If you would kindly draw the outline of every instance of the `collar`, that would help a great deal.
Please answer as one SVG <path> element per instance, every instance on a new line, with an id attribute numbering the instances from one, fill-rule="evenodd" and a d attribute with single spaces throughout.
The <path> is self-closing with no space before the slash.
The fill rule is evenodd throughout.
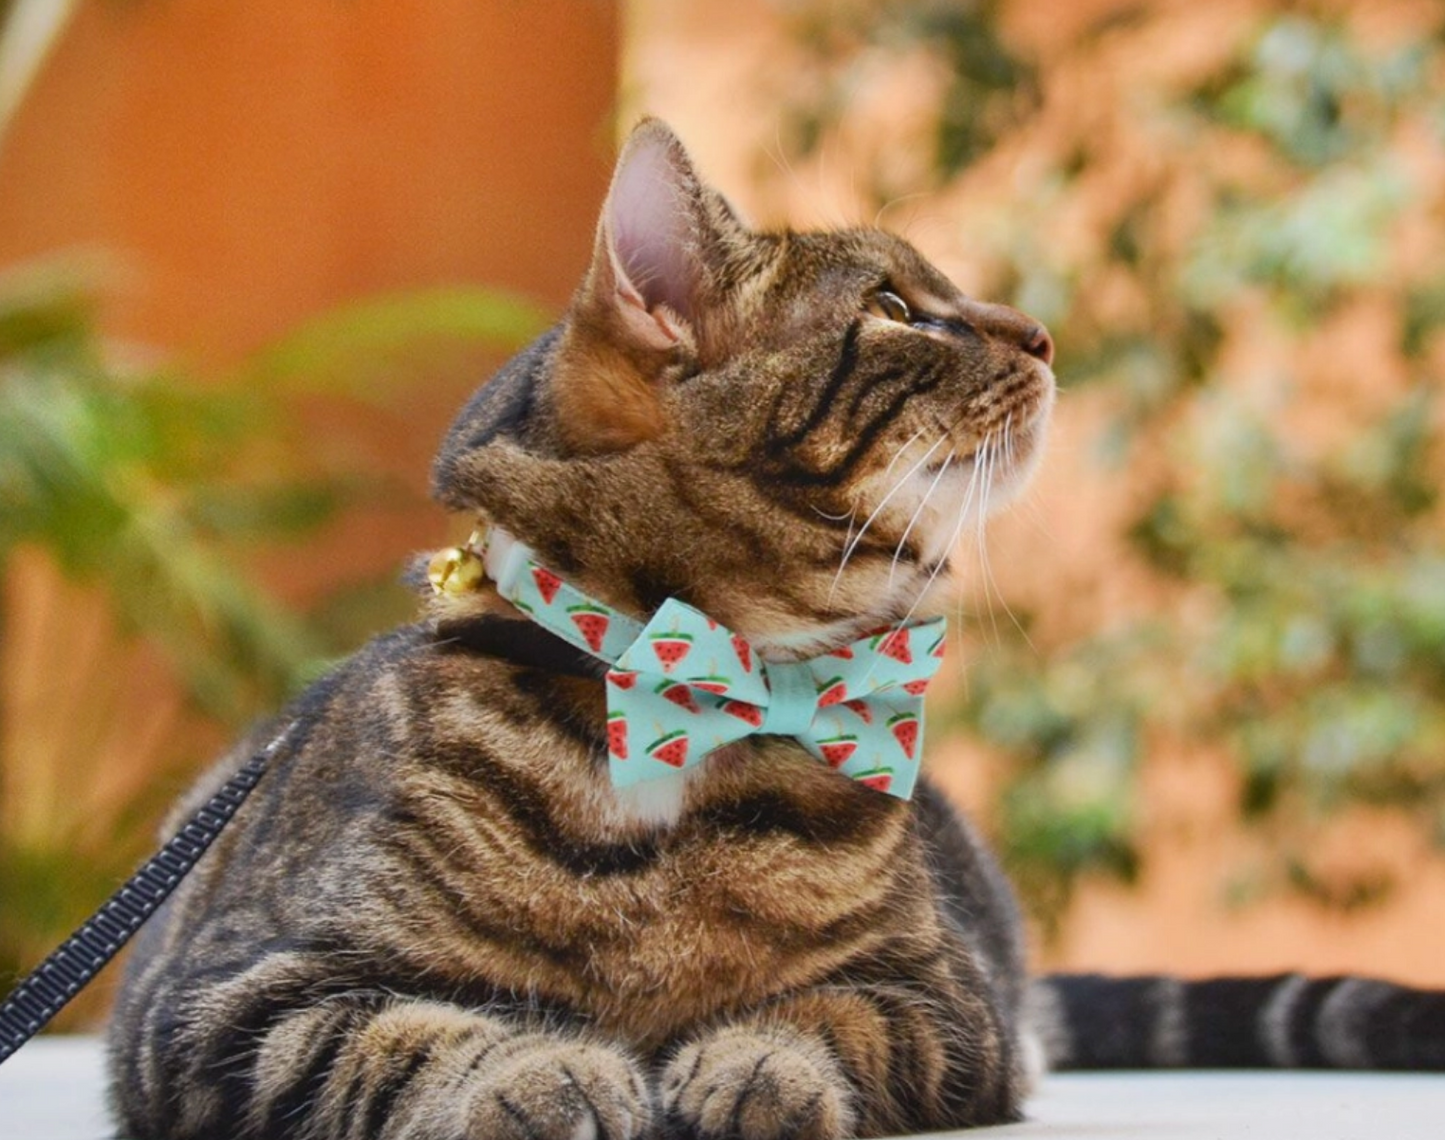
<path id="1" fill-rule="evenodd" d="M 555 638 L 606 664 L 609 755 L 614 786 L 622 787 L 701 762 L 711 752 L 751 733 L 792 737 L 817 759 L 864 785 L 907 800 L 916 779 L 922 729 L 923 695 L 944 651 L 944 623 L 941 618 L 885 629 L 801 663 L 761 660 L 745 639 L 677 599 L 669 599 L 645 624 L 583 593 L 538 561 L 534 552 L 505 531 L 492 526 L 476 533 L 467 545 L 434 557 L 428 575 L 439 594 L 470 592 L 490 577 L 499 594 Z"/>

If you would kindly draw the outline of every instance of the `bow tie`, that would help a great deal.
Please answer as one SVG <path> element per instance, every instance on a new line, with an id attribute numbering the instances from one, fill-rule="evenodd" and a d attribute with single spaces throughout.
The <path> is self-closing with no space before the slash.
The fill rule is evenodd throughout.
<path id="1" fill-rule="evenodd" d="M 743 638 L 678 599 L 668 599 L 645 625 L 577 590 L 539 562 L 532 550 L 494 526 L 483 539 L 482 563 L 501 596 L 551 632 L 608 663 L 607 688 L 609 767 L 613 784 L 619 788 L 696 765 L 715 750 L 752 734 L 789 735 L 828 767 L 871 788 L 908 800 L 917 776 L 922 742 L 923 694 L 944 653 L 944 618 L 886 629 L 800 663 L 764 661 Z M 433 584 L 449 590 L 447 575 L 455 562 L 433 564 Z M 463 551 L 447 553 L 451 559 L 476 555 Z"/>

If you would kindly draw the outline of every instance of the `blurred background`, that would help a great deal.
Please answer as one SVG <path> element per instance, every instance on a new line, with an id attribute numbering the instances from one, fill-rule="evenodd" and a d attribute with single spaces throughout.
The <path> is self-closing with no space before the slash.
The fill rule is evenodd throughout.
<path id="1" fill-rule="evenodd" d="M 1062 392 L 1048 457 L 1033 492 L 963 552 L 962 634 L 934 709 L 931 770 L 991 834 L 1027 900 L 1040 968 L 1180 971 L 1364 971 L 1445 987 L 1445 405 L 1445 14 L 1434 0 L 1311 2 L 1128 0 L 341 0 L 0 0 L 0 989 L 41 958 L 147 854 L 164 807 L 235 732 L 369 636 L 415 612 L 396 575 L 404 560 L 465 530 L 426 499 L 428 460 L 450 417 L 482 376 L 561 311 L 583 268 L 619 133 L 643 111 L 661 115 L 683 136 L 703 172 L 759 224 L 877 224 L 904 234 L 970 293 L 1019 305 L 1052 327 Z M 92 1025 L 109 1000 L 103 983 L 61 1025 Z"/>

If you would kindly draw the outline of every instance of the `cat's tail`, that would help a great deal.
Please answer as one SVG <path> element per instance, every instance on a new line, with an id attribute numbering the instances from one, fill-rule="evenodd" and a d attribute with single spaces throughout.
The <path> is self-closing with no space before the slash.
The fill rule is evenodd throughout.
<path id="1" fill-rule="evenodd" d="M 1445 1071 L 1445 991 L 1416 989 L 1361 977 L 1309 978 L 1298 974 L 1189 980 L 1159 976 L 1116 977 L 1062 974 L 1043 977 L 1032 984 L 1029 995 L 1030 1017 L 1050 1069 L 1208 1068 L 1325 1068 Z"/>

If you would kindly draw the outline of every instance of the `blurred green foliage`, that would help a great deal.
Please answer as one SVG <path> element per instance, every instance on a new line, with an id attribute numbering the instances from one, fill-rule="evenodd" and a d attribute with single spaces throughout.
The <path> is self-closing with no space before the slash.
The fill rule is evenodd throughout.
<path id="1" fill-rule="evenodd" d="M 985 153 L 1007 131 L 1018 124 L 1037 101 L 1034 70 L 1024 59 L 1010 51 L 998 32 L 998 0 L 845 0 L 839 3 L 797 5 L 793 15 L 794 33 L 809 55 L 799 77 L 808 95 L 793 102 L 788 115 L 792 149 L 801 156 L 811 153 L 850 106 L 860 85 L 867 83 L 867 63 L 870 52 L 906 52 L 921 48 L 940 62 L 946 75 L 933 128 L 933 165 L 942 179 L 954 174 Z M 904 190 L 882 177 L 878 193 L 885 199 Z"/>
<path id="2" fill-rule="evenodd" d="M 199 377 L 168 363 L 135 364 L 97 332 L 95 295 L 65 262 L 12 268 L 0 281 L 0 582 L 20 550 L 41 551 L 69 579 L 97 590 L 121 631 L 159 647 L 196 712 L 233 728 L 273 707 L 364 633 L 407 616 L 414 606 L 398 583 L 343 582 L 304 611 L 284 604 L 257 584 L 256 552 L 312 541 L 345 510 L 404 492 L 368 470 L 366 449 L 333 438 L 320 450 L 309 436 L 318 399 L 333 411 L 348 402 L 393 400 L 438 345 L 510 350 L 539 332 L 544 318 L 533 306 L 488 289 L 445 289 L 366 299 L 314 318 L 220 376 Z M 36 826 L 47 806 L 0 803 L 4 819 L 28 818 L 31 826 L 0 828 L 0 891 L 6 918 L 0 929 L 0 978 L 32 964 L 133 868 L 166 795 L 152 771 L 133 780 L 130 800 L 107 804 L 108 820 L 73 817 L 67 796 Z M 52 777 L 51 787 L 100 778 L 84 752 L 59 758 L 67 770 Z M 76 662 L 76 676 L 55 679 L 69 686 L 106 686 Z M 0 771 L 45 762 L 32 756 L 0 756 Z M 76 741 L 94 740 L 115 726 L 93 725 L 71 732 Z M 133 715 L 98 698 L 98 717 Z M 346 416 L 330 416 L 327 431 L 344 437 Z"/>
<path id="3" fill-rule="evenodd" d="M 984 0 L 968 4 L 935 0 L 928 3 L 915 3 L 900 12 L 903 36 L 934 44 L 943 54 L 950 78 L 942 96 L 935 143 L 935 164 L 943 175 L 953 174 L 987 151 L 989 145 L 1019 121 L 1022 112 L 1036 101 L 1035 77 L 1031 68 L 1020 58 L 1010 52 L 995 30 L 997 4 Z M 881 11 L 875 5 L 870 9 L 876 16 Z"/>
<path id="4" fill-rule="evenodd" d="M 1039 626 L 1068 601 L 1009 596 L 1019 629 L 983 619 L 960 722 L 1005 758 L 1008 774 L 997 817 L 1001 848 L 1036 911 L 1056 918 L 1083 872 L 1130 880 L 1141 872 L 1139 770 L 1153 748 L 1182 741 L 1227 755 L 1237 771 L 1239 816 L 1273 841 L 1277 862 L 1234 881 L 1238 898 L 1286 889 L 1337 907 L 1362 905 L 1389 893 L 1389 875 L 1367 862 L 1326 873 L 1311 862 L 1310 829 L 1351 804 L 1388 808 L 1445 848 L 1445 535 L 1439 501 L 1445 275 L 1438 256 L 1445 198 L 1428 156 L 1445 145 L 1445 18 L 1434 16 L 1403 41 L 1359 34 L 1347 5 L 1290 4 L 1242 21 L 1206 69 L 1141 67 L 1115 87 L 1101 85 L 1098 108 L 1049 105 L 1049 74 L 1117 66 L 1131 41 L 1141 61 L 1164 40 L 1168 14 L 1145 5 L 1086 30 L 1046 63 L 1021 61 L 988 4 L 937 5 L 882 4 L 868 9 L 867 43 L 926 51 L 964 70 L 940 99 L 939 131 L 955 130 L 954 90 L 975 89 L 966 147 L 939 146 L 935 164 L 944 186 L 1035 131 L 1053 141 L 1028 152 L 1031 179 L 978 228 L 996 241 L 995 276 L 977 289 L 1046 319 L 1060 348 L 1056 370 L 1065 389 L 1089 390 L 1110 410 L 1095 442 L 1094 461 L 1143 493 L 1113 543 L 1151 578 L 1154 600 L 1090 633 L 1046 634 Z M 1363 305 L 1388 311 L 1398 330 L 1370 397 L 1314 380 L 1305 363 L 1336 317 Z M 802 107 L 812 148 L 847 111 L 846 99 Z M 1303 403 L 1350 430 L 1316 436 L 1295 430 Z M 1282 351 L 1252 356 L 1239 348 L 1246 333 Z M 1009 132 L 996 130 L 998 99 L 1009 107 Z M 955 11 L 951 27 L 930 20 L 941 6 Z M 887 170 L 891 156 L 883 143 L 873 165 Z M 848 72 L 842 54 L 832 60 L 840 83 Z M 837 36 L 814 36 L 820 52 Z M 1064 209 L 1083 196 L 1089 211 Z"/>

